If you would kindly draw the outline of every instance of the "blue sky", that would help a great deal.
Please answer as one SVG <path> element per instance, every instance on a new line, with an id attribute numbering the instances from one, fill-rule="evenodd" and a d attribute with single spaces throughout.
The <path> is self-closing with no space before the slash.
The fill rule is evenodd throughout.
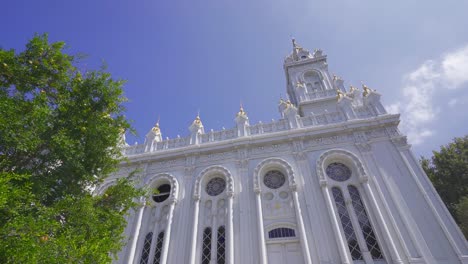
<path id="1" fill-rule="evenodd" d="M 291 35 L 306 49 L 322 48 L 328 57 L 330 71 L 342 77 L 347 87 L 351 84 L 358 85 L 362 81 L 382 94 L 383 103 L 391 109 L 402 113 L 402 130 L 408 134 L 416 155 L 430 155 L 430 151 L 450 141 L 454 137 L 468 134 L 468 117 L 466 113 L 468 101 L 468 1 L 350 1 L 270 1 L 226 1 L 222 0 L 190 1 L 130 1 L 114 0 L 90 1 L 17 1 L 3 1 L 0 19 L 0 47 L 21 50 L 34 33 L 48 33 L 51 41 L 63 40 L 68 44 L 70 53 L 84 53 L 88 55 L 84 68 L 97 69 L 104 61 L 115 78 L 126 79 L 125 92 L 130 100 L 127 104 L 127 117 L 132 120 L 138 136 L 127 136 L 129 143 L 140 142 L 159 117 L 164 137 L 186 136 L 190 125 L 199 110 L 206 130 L 234 127 L 234 116 L 242 102 L 249 116 L 251 124 L 278 118 L 277 103 L 280 95 L 285 95 L 285 79 L 282 65 L 284 57 L 291 51 Z"/>

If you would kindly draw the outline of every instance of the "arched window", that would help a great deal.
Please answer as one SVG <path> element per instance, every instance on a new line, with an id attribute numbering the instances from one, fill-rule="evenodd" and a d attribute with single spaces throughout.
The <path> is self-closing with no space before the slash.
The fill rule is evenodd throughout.
<path id="1" fill-rule="evenodd" d="M 154 258 L 153 264 L 159 264 L 160 262 L 162 248 L 164 237 L 164 231 L 163 231 L 158 234 L 156 246 Z"/>
<path id="2" fill-rule="evenodd" d="M 157 203 L 163 202 L 164 201 L 169 197 L 171 192 L 171 188 L 170 184 L 162 184 L 157 188 L 152 196 L 153 200 Z"/>
<path id="3" fill-rule="evenodd" d="M 149 232 L 146 236 L 144 241 L 144 245 L 142 251 L 141 259 L 140 260 L 140 264 L 146 264 L 148 263 L 149 255 L 151 247 L 152 237 L 153 233 L 151 232 Z"/>
<path id="4" fill-rule="evenodd" d="M 295 231 L 294 229 L 281 227 L 282 228 L 277 228 L 272 230 L 268 232 L 268 236 L 270 239 L 281 238 L 295 237 Z"/>
<path id="5" fill-rule="evenodd" d="M 364 237 L 368 249 L 371 254 L 373 259 L 384 259 L 371 224 L 368 217 L 364 206 L 361 199 L 360 194 L 358 190 L 355 186 L 349 185 L 348 189 L 352 202 L 353 207 L 356 215 Z"/>
<path id="6" fill-rule="evenodd" d="M 224 264 L 225 262 L 226 257 L 225 256 L 225 246 L 226 248 L 225 241 L 225 228 L 224 226 L 220 226 L 218 229 L 217 244 L 217 264 Z"/>
<path id="7" fill-rule="evenodd" d="M 353 260 L 361 260 L 363 259 L 362 255 L 352 223 L 346 206 L 343 194 L 339 188 L 333 186 L 332 192 L 338 212 L 348 245 L 351 255 Z"/>
<path id="8" fill-rule="evenodd" d="M 204 264 L 208 264 L 210 263 L 211 255 L 211 239 L 212 233 L 211 228 L 208 227 L 207 229 L 206 227 L 203 233 L 203 239 L 202 252 L 202 256 L 201 263 Z"/>

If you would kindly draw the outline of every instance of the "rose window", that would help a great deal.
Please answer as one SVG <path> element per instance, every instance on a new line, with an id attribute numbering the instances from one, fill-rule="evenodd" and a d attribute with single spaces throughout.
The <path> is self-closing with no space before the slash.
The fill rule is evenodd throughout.
<path id="1" fill-rule="evenodd" d="M 277 170 L 275 170 L 267 172 L 264 178 L 264 183 L 268 188 L 273 189 L 277 189 L 284 185 L 286 179 L 283 173 Z"/>
<path id="2" fill-rule="evenodd" d="M 326 171 L 327 176 L 336 181 L 340 181 L 340 182 L 348 180 L 351 176 L 351 170 L 345 165 L 344 164 L 335 162 L 336 163 L 332 163 L 327 166 Z"/>
<path id="3" fill-rule="evenodd" d="M 215 178 L 213 178 L 207 183 L 206 188 L 206 192 L 211 196 L 216 196 L 220 194 L 225 190 L 226 186 L 226 182 L 223 178 L 217 177 Z"/>

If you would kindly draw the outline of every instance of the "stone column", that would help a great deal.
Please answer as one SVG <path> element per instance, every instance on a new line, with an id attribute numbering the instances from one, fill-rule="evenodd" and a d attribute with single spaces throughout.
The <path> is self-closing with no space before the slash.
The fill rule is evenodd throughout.
<path id="1" fill-rule="evenodd" d="M 135 223 L 135 227 L 133 231 L 132 242 L 131 240 L 130 251 L 126 263 L 133 263 L 135 255 L 137 243 L 138 241 L 140 231 L 142 219 L 144 210 L 145 210 L 145 200 L 147 200 L 143 197 L 141 197 L 139 201 L 140 205 L 135 215 L 136 219 Z"/>
<path id="2" fill-rule="evenodd" d="M 337 219 L 338 215 L 335 211 L 333 198 L 332 200 L 326 181 L 323 180 L 320 182 L 321 186 L 322 192 L 324 196 L 328 211 L 332 224 L 333 232 L 334 230 L 335 239 L 338 244 L 338 248 L 342 264 L 351 264 L 350 256 L 348 253 L 348 244 L 346 240 L 341 233 L 340 224 Z"/>
<path id="3" fill-rule="evenodd" d="M 306 264 L 310 264 L 312 263 L 310 253 L 308 242 L 306 234 L 300 206 L 299 201 L 298 194 L 295 186 L 291 188 L 291 192 L 293 197 L 294 205 L 299 228 L 301 242 L 302 250 L 304 254 L 304 260 Z"/>
<path id="4" fill-rule="evenodd" d="M 177 201 L 174 199 L 170 202 L 168 216 L 166 231 L 165 231 L 162 249 L 161 255 L 161 259 L 160 263 L 162 264 L 166 264 L 167 260 L 169 245 L 171 236 L 171 232 L 173 217 L 175 205 Z"/>
<path id="5" fill-rule="evenodd" d="M 196 256 L 197 235 L 198 227 L 199 210 L 200 198 L 199 196 L 198 196 L 194 196 L 194 206 L 193 223 L 192 238 L 191 245 L 191 249 L 189 263 L 191 264 L 195 264 Z"/>
<path id="6" fill-rule="evenodd" d="M 390 252 L 393 260 L 393 263 L 399 263 L 397 264 L 403 263 L 403 262 L 390 232 L 385 220 L 380 209 L 378 205 L 374 194 L 369 184 L 368 180 L 366 180 L 366 181 L 362 183 L 363 188 L 366 195 L 369 199 L 373 210 L 383 230 L 382 230 L 385 235 L 387 241 L 389 245 Z"/>
<path id="7" fill-rule="evenodd" d="M 267 257 L 265 239 L 264 232 L 263 217 L 262 212 L 261 197 L 261 193 L 259 189 L 258 189 L 256 190 L 255 191 L 256 195 L 257 215 L 258 218 L 257 221 L 259 232 L 259 239 L 260 259 L 260 264 L 268 264 Z"/>
<path id="8" fill-rule="evenodd" d="M 234 194 L 232 193 L 228 193 L 228 205 L 227 210 L 228 208 L 227 217 L 227 247 L 227 264 L 234 264 L 234 241 L 233 220 L 233 204 Z"/>

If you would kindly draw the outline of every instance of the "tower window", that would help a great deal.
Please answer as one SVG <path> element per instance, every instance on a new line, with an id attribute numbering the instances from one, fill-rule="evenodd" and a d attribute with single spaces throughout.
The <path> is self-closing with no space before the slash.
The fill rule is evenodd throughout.
<path id="1" fill-rule="evenodd" d="M 279 238 L 296 237 L 295 232 L 295 230 L 290 228 L 285 228 L 281 227 L 283 228 L 277 228 L 272 230 L 268 232 L 268 236 L 270 239 Z"/>
<path id="2" fill-rule="evenodd" d="M 168 184 L 161 184 L 156 190 L 152 197 L 155 202 L 160 203 L 164 201 L 170 196 L 171 190 L 171 186 Z"/>
<path id="3" fill-rule="evenodd" d="M 144 245 L 142 251 L 141 259 L 140 260 L 140 264 L 146 264 L 148 263 L 149 255 L 151 247 L 152 237 L 153 233 L 151 232 L 147 234 L 144 241 Z"/>
<path id="4" fill-rule="evenodd" d="M 268 172 L 267 172 L 264 177 L 264 183 L 268 188 L 273 189 L 277 189 L 284 185 L 284 184 L 286 180 L 285 175 L 281 172 L 277 170 L 273 170 Z"/>

